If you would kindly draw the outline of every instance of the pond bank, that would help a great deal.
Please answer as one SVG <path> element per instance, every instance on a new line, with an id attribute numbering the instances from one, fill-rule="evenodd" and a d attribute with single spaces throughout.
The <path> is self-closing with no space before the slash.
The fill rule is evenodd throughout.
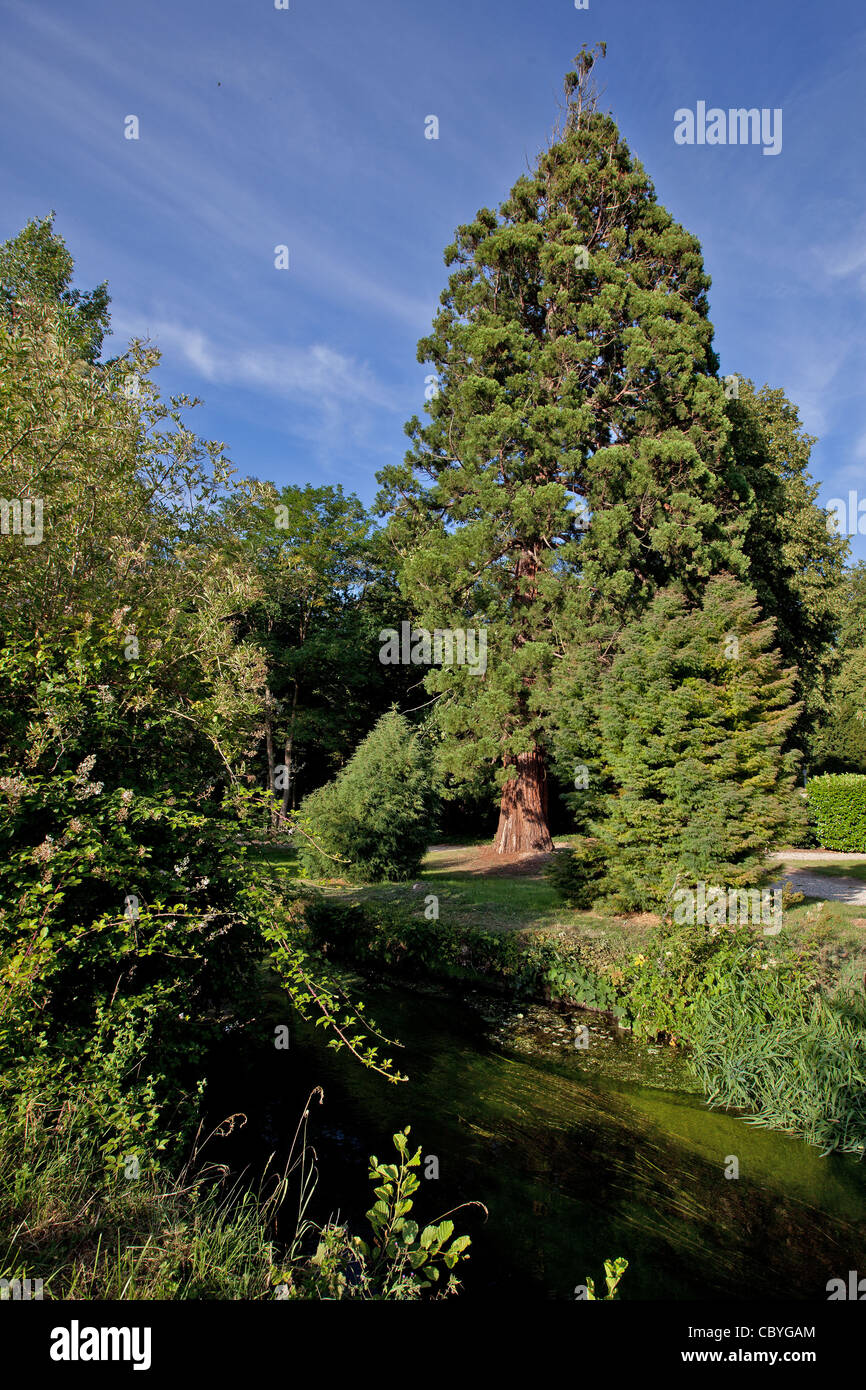
<path id="1" fill-rule="evenodd" d="M 855 1158 L 825 1157 L 793 1138 L 747 1125 L 733 1115 L 706 1109 L 674 1051 L 641 1045 L 595 1016 L 566 1017 L 541 1005 L 518 1005 L 476 993 L 461 1001 L 434 989 L 365 985 L 363 994 L 379 1027 L 405 1045 L 396 1057 L 409 1082 L 395 1086 L 328 1049 L 321 1030 L 293 1025 L 290 1049 L 278 1052 L 262 1033 L 228 1037 L 209 1089 L 212 1116 L 242 1109 L 250 1122 L 222 1144 L 225 1160 L 255 1168 L 288 1145 L 310 1089 L 323 1084 L 326 1104 L 310 1109 L 310 1137 L 317 1150 L 320 1179 L 312 1214 L 321 1222 L 337 1211 L 359 1230 L 370 1199 L 366 1156 L 390 1157 L 391 1134 L 408 1123 L 425 1159 L 435 1158 L 439 1177 L 422 1180 L 416 1208 L 420 1220 L 432 1220 L 465 1200 L 481 1200 L 490 1212 L 486 1222 L 474 1210 L 458 1213 L 455 1226 L 473 1237 L 472 1258 L 464 1275 L 465 1297 L 487 1300 L 514 1297 L 569 1301 L 588 1273 L 599 1278 L 603 1259 L 622 1255 L 630 1261 L 621 1298 L 826 1299 L 826 1282 L 861 1264 L 866 1213 L 866 1170 Z M 587 1023 L 589 1047 L 574 1047 L 574 1021 Z M 284 1022 L 285 1008 L 274 993 L 267 1021 Z M 736 1158 L 740 1176 L 725 1177 Z"/>

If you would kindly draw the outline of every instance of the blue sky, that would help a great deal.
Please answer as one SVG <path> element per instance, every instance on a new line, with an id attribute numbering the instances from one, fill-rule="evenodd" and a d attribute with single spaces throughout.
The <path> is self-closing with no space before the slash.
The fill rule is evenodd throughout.
<path id="1" fill-rule="evenodd" d="M 654 181 L 660 201 L 702 242 L 721 369 L 785 388 L 818 441 L 812 458 L 823 501 L 866 488 L 866 108 L 866 13 L 852 1 L 730 0 L 593 0 L 581 11 L 569 0 L 294 0 L 282 11 L 270 0 L 152 0 L 140 5 L 104 0 L 0 0 L 4 69 L 0 97 L 3 185 L 0 240 L 53 207 L 85 288 L 107 278 L 117 336 L 150 336 L 163 351 L 160 384 L 204 397 L 206 405 L 192 417 L 199 432 L 225 441 L 239 471 L 284 482 L 340 483 L 371 501 L 377 469 L 404 452 L 403 422 L 424 406 L 424 368 L 416 362 L 416 341 L 427 331 L 447 276 L 441 254 L 456 225 L 500 200 L 550 136 L 564 72 L 583 42 L 608 41 L 601 98 Z M 759 146 L 675 145 L 674 111 L 701 102 L 720 107 L 783 108 L 782 153 L 766 157 Z M 140 140 L 123 138 L 127 115 L 139 116 Z M 274 269 L 274 247 L 289 247 L 290 269 Z M 425 116 L 439 117 L 439 140 L 425 140 Z M 853 555 L 866 557 L 866 536 L 853 538 Z"/>

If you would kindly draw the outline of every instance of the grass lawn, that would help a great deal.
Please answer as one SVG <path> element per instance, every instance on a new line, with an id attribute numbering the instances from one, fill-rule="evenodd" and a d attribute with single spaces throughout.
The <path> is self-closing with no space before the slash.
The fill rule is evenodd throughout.
<path id="1" fill-rule="evenodd" d="M 805 869 L 820 876 L 854 878 L 866 883 L 866 857 L 864 860 L 827 863 L 809 863 L 801 866 Z"/>
<path id="2" fill-rule="evenodd" d="M 401 903 L 421 916 L 428 894 L 436 895 L 440 919 L 488 931 L 540 935 L 566 943 L 591 942 L 595 952 L 617 960 L 637 952 L 658 920 L 653 914 L 639 914 L 626 918 L 614 918 L 587 911 L 577 911 L 562 904 L 540 866 L 522 864 L 501 866 L 485 855 L 490 843 L 486 841 L 468 844 L 433 847 L 426 856 L 418 879 L 412 884 L 351 885 L 336 879 L 318 885 L 323 892 L 362 901 L 381 900 Z"/>
<path id="3" fill-rule="evenodd" d="M 489 841 L 433 847 L 426 856 L 418 879 L 412 884 L 351 885 L 338 878 L 318 885 L 323 892 L 363 901 L 374 899 L 400 902 L 421 916 L 429 894 L 437 896 L 440 919 L 489 931 L 538 935 L 567 944 L 585 943 L 594 955 L 616 963 L 640 951 L 659 919 L 651 913 L 617 917 L 572 909 L 560 903 L 539 862 L 500 864 L 489 853 Z M 866 908 L 841 902 L 809 898 L 785 909 L 783 930 L 787 940 L 797 944 L 811 943 L 818 949 L 822 972 L 827 984 L 852 983 L 861 988 L 866 972 Z M 248 854 L 250 866 L 299 881 L 294 849 L 277 846 L 253 846 Z M 809 861 L 808 872 L 830 876 L 843 874 L 866 881 L 866 857 L 862 862 Z"/>
<path id="4" fill-rule="evenodd" d="M 251 868 L 265 871 L 269 870 L 290 878 L 298 878 L 297 863 L 297 855 L 294 848 L 277 845 L 256 844 L 249 846 L 246 862 Z"/>

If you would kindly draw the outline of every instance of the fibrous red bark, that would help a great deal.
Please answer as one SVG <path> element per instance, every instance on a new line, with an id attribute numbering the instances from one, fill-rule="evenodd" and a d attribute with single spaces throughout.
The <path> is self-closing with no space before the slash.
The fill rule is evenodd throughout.
<path id="1" fill-rule="evenodd" d="M 553 843 L 548 827 L 548 796 L 547 773 L 544 757 L 540 749 L 536 748 L 532 751 L 506 758 L 506 766 L 513 766 L 514 772 L 505 783 L 502 790 L 499 823 L 495 840 L 495 850 L 501 854 L 511 854 L 532 851 L 549 851 L 553 849 Z"/>

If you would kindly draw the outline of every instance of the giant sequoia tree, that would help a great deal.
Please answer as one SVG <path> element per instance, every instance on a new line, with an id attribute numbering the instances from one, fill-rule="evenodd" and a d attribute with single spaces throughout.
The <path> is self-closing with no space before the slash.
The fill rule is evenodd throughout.
<path id="1" fill-rule="evenodd" d="M 742 569 L 723 389 L 718 379 L 699 243 L 656 202 L 653 186 L 608 117 L 598 111 L 589 85 L 593 56 L 583 51 L 566 80 L 566 103 L 559 133 L 497 211 L 482 209 L 445 251 L 446 265 L 454 266 L 430 335 L 419 343 L 418 358 L 435 369 L 436 385 L 426 424 L 414 417 L 405 428 L 413 442 L 404 462 L 380 473 L 382 507 L 391 512 L 390 535 L 401 556 L 404 591 L 427 628 L 487 626 L 489 659 L 483 677 L 454 665 L 430 671 L 427 686 L 438 693 L 445 769 L 470 776 L 484 760 L 499 763 L 503 798 L 496 844 L 501 853 L 552 846 L 546 818 L 546 776 L 554 732 L 572 695 L 553 671 L 580 638 L 604 648 L 622 624 L 674 577 L 691 593 L 721 568 Z"/>

